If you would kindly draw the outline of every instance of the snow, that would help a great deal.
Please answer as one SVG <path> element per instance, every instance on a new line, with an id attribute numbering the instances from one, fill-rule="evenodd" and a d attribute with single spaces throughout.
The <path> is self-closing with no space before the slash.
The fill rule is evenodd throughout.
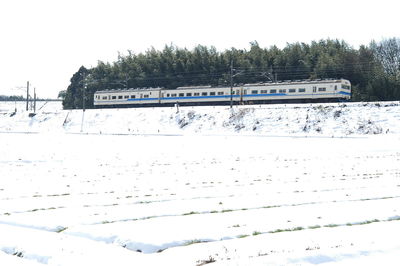
<path id="1" fill-rule="evenodd" d="M 11 102 L 0 105 L 0 132 L 61 133 L 116 134 L 120 135 L 125 134 L 186 135 L 191 135 L 195 134 L 224 136 L 228 135 L 285 136 L 317 136 L 330 137 L 381 134 L 400 134 L 398 123 L 400 119 L 400 102 L 362 103 L 341 103 L 321 104 L 234 106 L 232 110 L 225 106 L 206 107 L 152 108 L 120 109 L 86 110 L 83 116 L 82 110 L 62 110 L 60 102 L 39 102 L 37 115 L 31 119 L 24 110 L 25 104 L 21 102 L 15 104 Z M 17 108 L 16 114 L 12 115 L 15 108 Z"/>
<path id="2" fill-rule="evenodd" d="M 395 237 L 400 227 L 400 102 L 247 106 L 193 107 L 85 110 L 62 110 L 60 102 L 39 102 L 37 114 L 31 118 L 24 108 L 24 103 L 0 103 L 0 265 L 203 265 L 207 264 L 218 265 L 396 265 L 400 258 L 400 241 Z"/>

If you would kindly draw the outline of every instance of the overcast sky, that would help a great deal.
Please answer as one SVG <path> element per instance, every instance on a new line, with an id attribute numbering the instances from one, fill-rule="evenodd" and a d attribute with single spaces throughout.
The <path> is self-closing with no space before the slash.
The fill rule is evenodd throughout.
<path id="1" fill-rule="evenodd" d="M 372 39 L 379 41 L 385 38 L 400 37 L 400 2 L 396 0 L 338 0 L 332 1 L 320 0 L 141 0 L 0 0 L 0 7 L 0 95 L 5 94 L 22 95 L 25 91 L 16 87 L 25 87 L 28 80 L 35 89 L 39 97 L 57 97 L 59 91 L 66 89 L 72 76 L 81 66 L 90 67 L 96 66 L 98 61 L 112 62 L 117 60 L 118 52 L 125 54 L 128 49 L 136 53 L 143 52 L 152 46 L 161 50 L 165 44 L 173 44 L 179 47 L 191 49 L 198 44 L 214 46 L 220 51 L 231 48 L 249 48 L 249 42 L 256 40 L 262 48 L 276 45 L 281 48 L 287 43 L 302 42 L 309 43 L 314 40 L 330 38 L 344 40 L 356 49 L 362 44 L 368 45 Z"/>

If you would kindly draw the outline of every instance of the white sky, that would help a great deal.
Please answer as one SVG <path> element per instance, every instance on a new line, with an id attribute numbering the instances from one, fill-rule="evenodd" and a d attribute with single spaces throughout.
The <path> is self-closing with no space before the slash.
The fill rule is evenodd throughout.
<path id="1" fill-rule="evenodd" d="M 362 44 L 368 45 L 372 39 L 379 41 L 383 38 L 400 37 L 400 17 L 399 12 L 400 2 L 396 0 L 359 0 L 337 0 L 333 1 L 313 0 L 182 0 L 0 0 L 0 94 L 8 94 L 23 95 L 24 91 L 14 87 L 25 86 L 28 79 L 36 90 L 39 97 L 57 97 L 59 91 L 66 89 L 73 74 L 83 65 L 87 67 L 97 66 L 98 60 L 109 62 L 117 60 L 118 52 L 125 53 L 129 49 L 136 53 L 143 52 L 152 46 L 160 50 L 167 44 L 173 43 L 179 47 L 191 49 L 198 44 L 210 46 L 214 45 L 219 51 L 231 48 L 249 48 L 249 42 L 257 40 L 261 47 L 276 45 L 282 48 L 288 43 L 301 42 L 331 38 L 343 39 L 355 48 Z"/>

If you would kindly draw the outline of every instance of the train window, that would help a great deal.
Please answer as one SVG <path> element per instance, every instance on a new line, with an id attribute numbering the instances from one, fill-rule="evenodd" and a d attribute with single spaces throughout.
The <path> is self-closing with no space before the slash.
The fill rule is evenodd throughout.
<path id="1" fill-rule="evenodd" d="M 103 96 L 102 98 L 103 100 L 107 100 L 107 96 Z"/>
<path id="2" fill-rule="evenodd" d="M 265 94 L 268 93 L 268 90 L 261 90 L 260 92 L 261 94 Z"/>
<path id="3" fill-rule="evenodd" d="M 125 95 L 124 98 L 124 99 L 128 99 L 129 97 L 129 95 Z"/>
<path id="4" fill-rule="evenodd" d="M 131 99 L 135 98 L 135 95 L 131 95 L 130 97 Z"/>
<path id="5" fill-rule="evenodd" d="M 184 93 L 179 93 L 179 97 L 184 97 Z"/>
<path id="6" fill-rule="evenodd" d="M 206 92 L 202 92 L 202 96 L 207 96 L 209 94 Z"/>
<path id="7" fill-rule="evenodd" d="M 301 93 L 306 91 L 306 89 L 304 88 L 299 88 L 298 91 L 299 92 Z"/>
<path id="8" fill-rule="evenodd" d="M 149 95 L 144 95 L 144 98 L 149 98 Z"/>
<path id="9" fill-rule="evenodd" d="M 122 99 L 123 97 L 124 96 L 120 95 L 119 94 L 118 99 Z"/>
<path id="10" fill-rule="evenodd" d="M 286 89 L 281 89 L 280 88 L 279 93 L 286 93 Z"/>
<path id="11" fill-rule="evenodd" d="M 191 97 L 192 95 L 192 93 L 186 93 L 187 98 L 188 97 Z"/>
<path id="12" fill-rule="evenodd" d="M 171 94 L 171 97 L 176 97 L 178 95 L 176 94 Z"/>
<path id="13" fill-rule="evenodd" d="M 270 93 L 276 93 L 278 91 L 276 89 L 272 89 L 271 88 Z"/>
<path id="14" fill-rule="evenodd" d="M 210 92 L 210 96 L 213 96 L 217 93 L 214 92 Z"/>
<path id="15" fill-rule="evenodd" d="M 116 99 L 116 96 L 112 96 L 112 99 Z"/>
<path id="16" fill-rule="evenodd" d="M 258 94 L 258 91 L 257 90 L 253 90 L 252 89 L 251 94 Z"/>
<path id="17" fill-rule="evenodd" d="M 194 96 L 199 96 L 201 94 L 199 93 L 194 93 Z"/>
<path id="18" fill-rule="evenodd" d="M 318 88 L 318 91 L 322 92 L 320 91 L 326 91 L 326 88 L 322 87 L 323 88 Z"/>
<path id="19" fill-rule="evenodd" d="M 218 92 L 218 95 L 224 95 L 224 92 Z"/>
<path id="20" fill-rule="evenodd" d="M 350 86 L 342 84 L 342 89 L 345 89 L 350 90 Z"/>
<path id="21" fill-rule="evenodd" d="M 296 89 L 289 89 L 289 93 L 295 93 L 296 91 Z"/>

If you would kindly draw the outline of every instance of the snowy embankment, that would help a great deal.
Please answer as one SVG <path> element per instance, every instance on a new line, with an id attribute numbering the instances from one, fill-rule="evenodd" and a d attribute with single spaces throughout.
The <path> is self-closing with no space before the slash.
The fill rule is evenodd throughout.
<path id="1" fill-rule="evenodd" d="M 400 229 L 400 106 L 398 102 L 386 103 L 271 106 L 211 107 L 162 108 L 105 110 L 87 110 L 82 122 L 82 111 L 64 111 L 54 103 L 45 104 L 32 119 L 27 112 L 18 111 L 14 114 L 4 104 L 0 107 L 0 265 L 206 265 L 312 265 L 316 264 L 365 265 L 396 265 L 400 259 L 400 242 L 395 235 Z M 38 132 L 38 134 L 19 134 L 22 132 Z"/>
<path id="2" fill-rule="evenodd" d="M 314 136 L 343 136 L 365 134 L 375 134 L 400 133 L 400 102 L 361 103 L 314 104 L 292 105 L 275 105 L 235 106 L 232 110 L 227 106 L 205 107 L 153 108 L 119 109 L 102 109 L 86 110 L 84 114 L 81 110 L 61 110 L 61 102 L 50 102 L 44 104 L 40 103 L 36 117 L 29 117 L 26 111 L 17 111 L 14 116 L 12 103 L 0 105 L 0 131 L 19 132 L 64 132 L 77 133 L 81 132 L 99 134 L 202 134 L 220 135 L 233 134 L 283 136 L 303 135 Z M 19 110 L 23 109 L 23 103 L 20 103 Z"/>

